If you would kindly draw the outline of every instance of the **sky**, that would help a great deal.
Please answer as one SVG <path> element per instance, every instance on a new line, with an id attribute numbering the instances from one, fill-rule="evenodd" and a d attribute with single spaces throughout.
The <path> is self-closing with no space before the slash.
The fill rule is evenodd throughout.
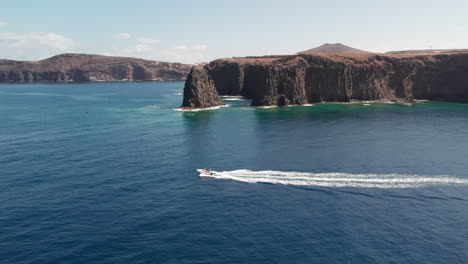
<path id="1" fill-rule="evenodd" d="M 468 48 L 468 1 L 460 0 L 434 1 L 430 0 L 382 1 L 355 0 L 351 1 L 339 0 L 316 1 L 310 0 L 217 0 L 184 1 L 180 0 L 148 1 L 95 0 L 91 1 L 45 0 L 38 1 L 14 0 L 0 0 L 0 59 L 31 60 L 43 59 L 61 53 L 84 53 L 135 57 L 154 60 L 189 63 L 204 62 L 218 58 L 280 54 L 292 54 L 327 43 L 340 43 L 360 49 L 376 52 L 384 52 L 392 50 Z"/>

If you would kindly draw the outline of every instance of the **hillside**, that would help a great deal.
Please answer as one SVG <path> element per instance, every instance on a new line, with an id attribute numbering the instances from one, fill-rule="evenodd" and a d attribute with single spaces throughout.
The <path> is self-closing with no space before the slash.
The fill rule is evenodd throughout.
<path id="1" fill-rule="evenodd" d="M 403 54 L 434 54 L 453 53 L 468 53 L 468 49 L 429 49 L 425 50 L 411 50 L 391 51 L 385 53 L 387 54 L 396 54 L 394 55 Z"/>
<path id="2" fill-rule="evenodd" d="M 184 80 L 189 72 L 192 65 L 185 64 L 154 61 L 134 58 L 83 54 L 62 54 L 47 59 L 36 61 L 26 61 L 0 60 L 0 82 L 33 82 L 44 81 L 49 82 L 72 81 L 132 81 L 155 80 Z"/>
<path id="3" fill-rule="evenodd" d="M 357 49 L 344 45 L 340 43 L 332 44 L 327 44 L 329 43 L 307 50 L 299 52 L 298 54 L 343 54 L 347 53 L 354 54 L 369 54 L 372 52 L 369 52 L 362 50 Z"/>

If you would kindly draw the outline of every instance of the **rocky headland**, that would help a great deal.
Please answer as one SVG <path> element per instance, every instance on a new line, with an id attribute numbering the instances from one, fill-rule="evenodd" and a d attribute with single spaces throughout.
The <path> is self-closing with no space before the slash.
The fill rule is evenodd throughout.
<path id="1" fill-rule="evenodd" d="M 26 61 L 0 60 L 0 82 L 60 82 L 107 81 L 137 81 L 158 80 L 162 81 L 171 80 L 185 80 L 192 66 L 187 64 L 173 63 L 155 61 L 132 58 L 82 54 L 62 54 L 44 60 L 36 61 Z"/>
<path id="2" fill-rule="evenodd" d="M 198 66 L 192 70 L 185 84 L 184 97 L 182 107 L 193 108 L 218 106 L 224 104 L 218 95 L 239 95 L 252 100 L 252 106 L 277 106 L 300 105 L 323 102 L 379 101 L 384 102 L 412 102 L 416 100 L 437 100 L 463 102 L 468 102 L 468 53 L 458 53 L 413 55 L 409 54 L 397 55 L 389 55 L 370 53 L 361 53 L 357 54 L 307 54 L 219 59 L 211 62 L 203 67 Z"/>

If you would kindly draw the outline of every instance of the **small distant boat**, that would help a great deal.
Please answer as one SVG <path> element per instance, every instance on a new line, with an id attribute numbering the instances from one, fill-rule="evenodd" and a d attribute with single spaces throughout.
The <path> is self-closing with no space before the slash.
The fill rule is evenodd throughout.
<path id="1" fill-rule="evenodd" d="M 201 173 L 198 175 L 201 177 L 211 176 L 216 174 L 216 171 L 212 171 L 211 169 L 202 168 L 204 169 L 197 169 L 197 172 Z"/>

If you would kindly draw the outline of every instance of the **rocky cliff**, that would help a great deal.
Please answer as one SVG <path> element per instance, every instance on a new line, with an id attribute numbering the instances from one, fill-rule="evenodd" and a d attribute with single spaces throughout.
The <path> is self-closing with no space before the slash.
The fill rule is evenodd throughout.
<path id="1" fill-rule="evenodd" d="M 196 108 L 203 108 L 220 105 L 223 105 L 224 103 L 219 96 L 217 92 L 213 82 L 210 77 L 207 71 L 203 67 L 199 66 L 194 66 L 191 71 L 186 81 L 184 89 L 183 107 Z"/>
<path id="2" fill-rule="evenodd" d="M 204 79 L 212 82 L 219 95 L 241 95 L 252 100 L 252 106 L 273 106 L 300 105 L 321 102 L 349 102 L 354 100 L 371 101 L 411 101 L 418 99 L 456 101 L 468 102 L 468 54 L 412 55 L 398 55 L 353 54 L 342 55 L 334 54 L 314 55 L 301 54 L 297 55 L 238 58 L 216 60 L 207 65 L 202 69 L 209 75 Z M 193 95 L 192 90 L 196 90 L 197 96 L 201 97 L 207 86 L 206 92 L 211 94 L 213 89 L 211 84 L 190 79 L 192 75 L 196 73 L 192 72 L 187 80 L 184 92 L 184 106 L 191 107 L 207 107 L 223 104 L 216 99 L 208 102 L 187 104 Z"/>
<path id="3" fill-rule="evenodd" d="M 192 65 L 162 62 L 131 58 L 81 54 L 62 54 L 44 60 L 36 61 L 24 61 L 0 60 L 0 82 L 33 82 L 44 81 L 49 82 L 72 81 L 120 81 L 125 80 L 132 81 L 155 80 L 185 80 Z"/>

